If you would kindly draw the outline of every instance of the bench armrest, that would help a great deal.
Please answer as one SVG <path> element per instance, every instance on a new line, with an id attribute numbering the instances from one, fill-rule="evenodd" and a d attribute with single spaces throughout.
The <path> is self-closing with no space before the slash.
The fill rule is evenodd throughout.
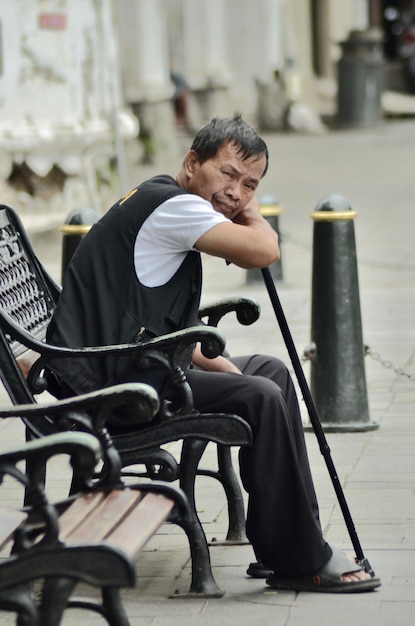
<path id="1" fill-rule="evenodd" d="M 203 354 L 209 358 L 213 358 L 221 354 L 225 346 L 225 337 L 217 328 L 205 326 L 194 326 L 137 343 L 121 344 L 75 348 L 69 348 L 53 345 L 38 339 L 16 323 L 5 311 L 0 311 L 4 331 L 9 334 L 12 339 L 18 341 L 27 348 L 40 354 L 43 359 L 49 360 L 55 358 L 73 358 L 78 356 L 94 358 L 104 356 L 134 356 L 142 354 L 147 350 L 158 350 L 174 354 L 179 353 L 182 349 L 200 341 Z"/>
<path id="2" fill-rule="evenodd" d="M 33 393 L 40 393 L 47 388 L 47 382 L 42 375 L 43 370 L 49 366 L 53 371 L 52 361 L 57 359 L 81 357 L 85 358 L 128 357 L 133 358 L 136 366 L 141 369 L 145 369 L 156 363 L 165 368 L 173 384 L 177 389 L 181 397 L 181 405 L 172 412 L 169 401 L 163 403 L 160 412 L 161 418 L 169 418 L 175 415 L 188 413 L 193 410 L 193 397 L 189 386 L 183 373 L 183 369 L 190 363 L 190 356 L 186 359 L 184 355 L 189 355 L 195 343 L 200 342 L 203 354 L 209 358 L 213 358 L 222 353 L 225 347 L 224 335 L 216 328 L 199 325 L 147 340 L 141 340 L 137 343 L 90 347 L 75 349 L 59 347 L 38 340 L 25 331 L 17 327 L 11 320 L 7 320 L 8 328 L 10 335 L 31 350 L 39 354 L 39 358 L 32 364 L 26 380 Z"/>
<path id="3" fill-rule="evenodd" d="M 14 466 L 21 461 L 33 459 L 47 461 L 55 455 L 66 454 L 71 456 L 71 464 L 85 476 L 91 478 L 97 464 L 101 460 L 102 450 L 101 445 L 96 437 L 90 434 L 78 432 L 64 432 L 46 436 L 40 439 L 27 442 L 22 445 L 10 448 L 0 454 L 0 476 L 2 477 L 7 474 L 12 475 L 24 485 L 29 484 L 32 478 Z"/>
<path id="4" fill-rule="evenodd" d="M 99 484 L 113 486 L 120 483 L 121 477 L 121 461 L 118 453 L 106 428 L 106 423 L 109 413 L 117 407 L 126 406 L 130 407 L 130 415 L 136 416 L 136 421 L 149 421 L 159 409 L 159 400 L 156 391 L 150 386 L 143 383 L 125 383 L 63 400 L 40 404 L 24 404 L 0 409 L 0 418 L 19 417 L 28 423 L 31 431 L 36 430 L 36 420 L 43 422 L 45 418 L 53 421 L 54 427 L 65 431 L 77 429 L 95 436 L 101 445 L 104 466 L 99 476 Z M 42 464 L 42 459 L 40 455 L 35 460 Z M 42 437 L 44 433 L 40 432 L 38 436 Z"/>
<path id="5" fill-rule="evenodd" d="M 62 400 L 39 404 L 24 404 L 7 407 L 0 407 L 0 418 L 20 417 L 41 417 L 48 416 L 67 421 L 68 417 L 80 427 L 90 432 L 94 432 L 105 423 L 106 415 L 115 408 L 122 406 L 131 405 L 136 409 L 135 414 L 137 421 L 144 422 L 150 421 L 158 411 L 159 401 L 157 393 L 151 386 L 144 383 L 123 383 Z M 86 419 L 82 416 L 87 410 L 91 419 Z M 93 409 L 98 410 L 96 415 Z M 76 411 L 80 412 L 78 416 Z"/>
<path id="6" fill-rule="evenodd" d="M 231 312 L 235 312 L 238 322 L 244 325 L 250 325 L 258 320 L 260 313 L 260 306 L 258 302 L 251 298 L 242 297 L 240 298 L 233 298 L 221 300 L 201 307 L 199 311 L 199 318 L 202 319 L 207 317 L 207 325 L 215 327 L 224 316 Z"/>
<path id="7" fill-rule="evenodd" d="M 0 483 L 7 474 L 25 487 L 27 499 L 32 503 L 26 509 L 29 514 L 29 523 L 25 523 L 15 534 L 15 549 L 19 551 L 27 549 L 34 545 L 34 537 L 33 530 L 36 529 L 36 536 L 40 533 L 42 539 L 36 538 L 36 549 L 46 545 L 56 545 L 59 540 L 58 514 L 53 504 L 49 502 L 45 493 L 43 480 L 35 473 L 26 473 L 16 465 L 22 461 L 29 461 L 34 460 L 45 463 L 54 456 L 65 454 L 69 455 L 72 466 L 87 488 L 91 487 L 93 474 L 97 465 L 101 458 L 101 447 L 96 437 L 85 433 L 65 432 L 52 435 L 14 447 L 0 454 Z"/>
<path id="8" fill-rule="evenodd" d="M 202 353 L 209 358 L 214 358 L 222 353 L 225 347 L 225 337 L 217 328 L 200 325 L 191 327 L 161 336 L 146 340 L 138 337 L 137 343 L 123 344 L 77 348 L 69 348 L 53 345 L 38 339 L 16 324 L 13 319 L 4 312 L 0 311 L 1 321 L 5 331 L 10 335 L 11 339 L 17 341 L 39 356 L 31 366 L 27 378 L 30 388 L 36 393 L 40 393 L 47 388 L 47 384 L 42 378 L 41 373 L 53 360 L 80 357 L 84 358 L 129 357 L 134 359 L 137 366 L 144 369 L 157 361 L 166 367 L 168 371 L 175 372 L 178 367 L 183 367 L 183 354 L 188 353 L 196 343 L 200 342 Z"/>
<path id="9" fill-rule="evenodd" d="M 7 473 L 7 469 L 11 463 L 15 464 L 21 461 L 33 458 L 37 459 L 42 458 L 47 461 L 53 456 L 60 454 L 68 454 L 73 456 L 73 463 L 88 468 L 88 471 L 93 471 L 101 456 L 101 446 L 97 438 L 87 433 L 65 432 L 26 442 L 25 444 L 9 448 L 0 453 L 0 475 Z M 30 478 L 25 475 L 24 483 Z"/>

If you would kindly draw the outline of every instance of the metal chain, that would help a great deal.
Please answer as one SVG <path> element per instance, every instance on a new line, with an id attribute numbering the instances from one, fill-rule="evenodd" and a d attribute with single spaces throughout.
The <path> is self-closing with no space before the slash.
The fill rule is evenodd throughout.
<path id="1" fill-rule="evenodd" d="M 364 344 L 364 354 L 370 356 L 374 360 L 378 362 L 387 369 L 390 369 L 400 376 L 408 378 L 410 380 L 415 381 L 415 372 L 409 372 L 405 370 L 401 367 L 394 364 L 390 361 L 383 358 L 377 353 L 372 351 L 370 347 Z M 303 353 L 302 362 L 311 361 L 316 355 L 316 345 L 313 341 L 304 349 Z"/>
<path id="2" fill-rule="evenodd" d="M 387 369 L 393 370 L 397 375 L 405 377 L 411 380 L 415 381 L 415 372 L 410 372 L 406 371 L 401 367 L 394 364 L 390 361 L 383 358 L 377 353 L 372 351 L 369 346 L 365 345 L 364 347 L 365 351 L 365 355 L 370 356 L 373 360 L 378 361 L 381 365 Z"/>

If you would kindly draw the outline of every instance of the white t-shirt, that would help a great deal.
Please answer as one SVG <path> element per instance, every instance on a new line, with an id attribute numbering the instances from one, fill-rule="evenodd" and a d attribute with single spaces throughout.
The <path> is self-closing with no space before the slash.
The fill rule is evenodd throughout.
<path id="1" fill-rule="evenodd" d="M 140 229 L 135 242 L 134 253 L 135 271 L 141 283 L 148 287 L 154 287 L 162 285 L 169 281 L 178 269 L 189 251 L 193 249 L 195 243 L 202 235 L 215 226 L 230 220 L 215 210 L 211 203 L 196 195 L 188 194 L 182 194 L 169 199 L 157 207 L 146 220 Z"/>

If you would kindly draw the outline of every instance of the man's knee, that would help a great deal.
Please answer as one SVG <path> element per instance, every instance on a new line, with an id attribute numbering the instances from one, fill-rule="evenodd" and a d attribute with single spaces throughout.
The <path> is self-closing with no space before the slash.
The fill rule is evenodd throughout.
<path id="1" fill-rule="evenodd" d="M 263 414 L 269 414 L 274 415 L 285 402 L 284 394 L 280 386 L 270 378 L 261 376 L 247 376 L 245 381 L 246 383 L 246 397 L 248 403 Z"/>
<path id="2" fill-rule="evenodd" d="M 252 357 L 248 363 L 244 373 L 266 378 L 272 381 L 278 385 L 283 389 L 287 386 L 287 381 L 291 381 L 291 377 L 287 367 L 281 359 L 270 355 L 257 354 Z"/>

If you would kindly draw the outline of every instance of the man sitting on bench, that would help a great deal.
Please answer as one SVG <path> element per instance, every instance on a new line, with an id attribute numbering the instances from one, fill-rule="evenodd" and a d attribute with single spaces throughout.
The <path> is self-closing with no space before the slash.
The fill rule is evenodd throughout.
<path id="1" fill-rule="evenodd" d="M 238 114 L 229 119 L 214 119 L 198 132 L 177 176 L 161 175 L 144 182 L 119 201 L 93 226 L 76 251 L 67 271 L 63 291 L 48 331 L 48 341 L 62 346 L 73 347 L 127 343 L 196 325 L 202 285 L 201 252 L 216 256 L 246 269 L 266 267 L 279 258 L 278 236 L 261 214 L 255 192 L 268 167 L 268 149 L 263 140 Z M 253 432 L 253 446 L 240 449 L 241 482 L 248 493 L 247 534 L 259 563 L 249 571 L 264 576 L 271 587 L 282 589 L 333 592 L 354 592 L 370 590 L 380 586 L 380 579 L 372 577 L 323 539 L 319 512 L 308 460 L 299 408 L 292 380 L 285 365 L 275 357 L 258 355 L 243 357 L 206 359 L 197 346 L 185 375 L 193 391 L 195 408 L 202 412 L 236 413 L 249 423 Z M 146 372 L 139 370 L 132 359 L 111 359 L 56 362 L 56 372 L 75 394 L 116 383 L 136 380 L 151 383 L 164 398 L 169 392 L 164 372 L 153 368 Z M 127 429 L 126 418 L 120 418 L 113 428 Z"/>

